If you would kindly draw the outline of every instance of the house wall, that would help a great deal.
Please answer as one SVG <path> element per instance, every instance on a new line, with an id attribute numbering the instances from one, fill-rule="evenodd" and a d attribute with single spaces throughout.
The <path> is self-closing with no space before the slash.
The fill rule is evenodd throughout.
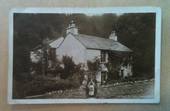
<path id="1" fill-rule="evenodd" d="M 96 57 L 97 58 L 100 58 L 101 51 L 99 50 L 97 50 L 87 49 L 86 53 L 87 51 L 87 58 L 86 59 L 90 61 L 94 61 Z"/>
<path id="2" fill-rule="evenodd" d="M 98 71 L 96 74 L 96 79 L 97 83 L 101 83 L 101 71 Z"/>
<path id="3" fill-rule="evenodd" d="M 86 63 L 86 48 L 75 38 L 74 37 L 72 34 L 68 34 L 63 42 L 60 47 L 56 49 L 56 54 L 59 60 L 62 60 L 62 57 L 66 55 L 67 56 L 72 57 L 73 61 L 77 64 L 82 63 Z"/>
<path id="4" fill-rule="evenodd" d="M 107 51 L 106 54 L 106 63 L 108 63 L 108 57 L 109 59 L 108 53 Z"/>
<path id="5" fill-rule="evenodd" d="M 101 50 L 99 50 L 87 49 L 86 53 L 87 51 L 87 60 L 94 61 L 96 58 L 101 59 Z M 107 64 L 108 60 L 108 52 L 105 52 L 106 56 L 106 61 L 105 61 Z"/>

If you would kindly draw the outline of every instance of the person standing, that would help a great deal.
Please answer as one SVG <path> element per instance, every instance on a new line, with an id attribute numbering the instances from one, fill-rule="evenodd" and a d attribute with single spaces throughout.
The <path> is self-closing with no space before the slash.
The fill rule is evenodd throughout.
<path id="1" fill-rule="evenodd" d="M 90 97 L 94 97 L 96 93 L 96 89 L 95 86 L 96 88 L 95 82 L 91 79 L 87 86 L 88 91 L 87 89 L 88 95 Z"/>

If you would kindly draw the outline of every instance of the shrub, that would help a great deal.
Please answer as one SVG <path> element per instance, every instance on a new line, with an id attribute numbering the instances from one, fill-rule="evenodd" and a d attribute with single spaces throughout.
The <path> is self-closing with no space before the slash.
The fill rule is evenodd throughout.
<path id="1" fill-rule="evenodd" d="M 89 71 L 97 71 L 99 69 L 100 61 L 101 60 L 97 59 L 93 62 L 91 61 L 87 61 L 87 64 Z"/>
<path id="2" fill-rule="evenodd" d="M 77 88 L 81 85 L 76 81 L 71 80 L 67 79 L 67 80 L 62 79 L 58 81 L 57 81 L 46 79 L 42 77 L 43 78 L 38 78 L 26 83 L 23 85 L 21 85 L 23 87 L 20 87 L 20 90 L 14 91 L 14 95 L 15 93 L 14 97 L 17 98 L 23 98 L 27 96 L 37 95 L 44 94 L 44 93 L 58 90 L 62 90 L 71 89 Z M 19 85 L 21 83 L 17 82 L 18 86 L 17 87 L 21 86 Z"/>
<path id="3" fill-rule="evenodd" d="M 40 75 L 36 74 L 28 81 L 22 81 L 18 80 L 14 81 L 14 88 L 15 90 L 13 92 L 14 98 L 23 98 L 27 96 L 37 95 L 46 93 L 47 92 L 55 91 L 56 90 L 60 90 L 71 89 L 80 87 L 83 76 L 83 70 L 81 70 L 81 64 L 76 65 L 73 61 L 72 58 L 68 57 L 69 56 L 64 56 L 63 59 L 64 68 L 60 67 L 60 64 L 56 65 L 55 69 L 53 70 L 48 70 L 48 75 L 52 75 L 54 75 L 51 77 L 47 76 L 47 75 L 45 76 Z M 62 79 L 58 80 L 57 81 L 54 77 L 53 79 L 52 77 L 59 74 L 59 72 Z"/>
<path id="4" fill-rule="evenodd" d="M 83 70 L 81 70 L 81 64 L 76 65 L 72 59 L 71 57 L 67 56 L 63 56 L 63 57 L 62 61 L 64 66 L 61 76 L 62 79 L 73 78 L 75 78 L 77 76 L 78 77 L 80 77 L 80 74 L 83 73 Z M 73 75 L 77 75 L 75 76 Z"/>
<path id="5" fill-rule="evenodd" d="M 73 75 L 75 68 L 75 64 L 71 57 L 67 56 L 63 56 L 63 57 L 62 61 L 64 66 L 63 73 L 61 74 L 61 78 L 65 79 L 68 78 L 68 77 Z"/>

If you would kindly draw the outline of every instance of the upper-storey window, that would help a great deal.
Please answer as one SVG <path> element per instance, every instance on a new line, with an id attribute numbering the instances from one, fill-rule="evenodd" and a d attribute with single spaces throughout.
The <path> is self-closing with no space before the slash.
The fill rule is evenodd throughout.
<path id="1" fill-rule="evenodd" d="M 106 52 L 105 51 L 101 51 L 101 62 L 106 62 Z"/>

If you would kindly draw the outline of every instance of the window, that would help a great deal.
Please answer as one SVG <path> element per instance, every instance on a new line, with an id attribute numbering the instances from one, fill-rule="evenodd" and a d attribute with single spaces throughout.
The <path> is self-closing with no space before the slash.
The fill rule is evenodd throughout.
<path id="1" fill-rule="evenodd" d="M 103 51 L 101 51 L 101 62 L 106 62 L 106 53 Z"/>

